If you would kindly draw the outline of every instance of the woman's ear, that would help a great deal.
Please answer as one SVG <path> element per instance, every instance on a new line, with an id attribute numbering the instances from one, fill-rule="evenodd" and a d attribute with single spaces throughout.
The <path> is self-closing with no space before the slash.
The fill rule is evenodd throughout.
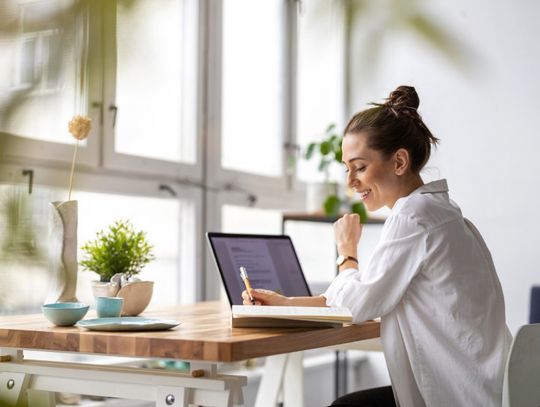
<path id="1" fill-rule="evenodd" d="M 396 175 L 400 176 L 406 173 L 406 172 L 410 167 L 410 159 L 409 152 L 403 148 L 399 148 L 394 154 L 394 171 Z"/>

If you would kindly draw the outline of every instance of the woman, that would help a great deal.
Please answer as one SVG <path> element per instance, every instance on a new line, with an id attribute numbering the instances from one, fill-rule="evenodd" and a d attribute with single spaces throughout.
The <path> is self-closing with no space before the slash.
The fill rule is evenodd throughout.
<path id="1" fill-rule="evenodd" d="M 342 146 L 348 185 L 358 193 L 369 211 L 373 211 L 385 206 L 392 210 L 385 223 L 380 240 L 365 270 L 358 271 L 357 247 L 362 231 L 357 215 L 345 215 L 333 225 L 339 257 L 339 274 L 321 297 L 288 298 L 269 291 L 254 290 L 251 295 L 262 305 L 339 306 L 350 308 L 355 324 L 381 316 L 381 338 L 392 386 L 350 394 L 335 401 L 334 406 L 402 406 L 407 407 L 434 406 L 501 406 L 502 380 L 506 357 L 512 338 L 505 322 L 505 306 L 501 288 L 490 253 L 477 229 L 462 215 L 458 206 L 449 199 L 447 183 L 443 179 L 425 185 L 419 173 L 429 158 L 432 144 L 437 142 L 418 114 L 419 98 L 414 88 L 401 86 L 392 92 L 386 102 L 356 114 L 347 125 Z M 248 303 L 248 296 L 244 292 L 244 302 Z"/>

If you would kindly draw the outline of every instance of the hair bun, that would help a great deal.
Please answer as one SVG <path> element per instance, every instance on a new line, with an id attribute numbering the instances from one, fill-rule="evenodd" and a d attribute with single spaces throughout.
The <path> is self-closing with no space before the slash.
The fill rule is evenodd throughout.
<path id="1" fill-rule="evenodd" d="M 417 110 L 420 102 L 418 95 L 414 87 L 410 86 L 398 86 L 395 90 L 391 92 L 385 104 L 387 106 L 393 110 L 398 111 L 404 109 L 412 109 Z"/>

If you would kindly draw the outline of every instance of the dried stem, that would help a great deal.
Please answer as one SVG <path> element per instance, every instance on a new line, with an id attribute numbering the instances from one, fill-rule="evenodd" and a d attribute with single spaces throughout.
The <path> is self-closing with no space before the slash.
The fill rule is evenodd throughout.
<path id="1" fill-rule="evenodd" d="M 70 176 L 69 184 L 69 188 L 68 201 L 72 200 L 71 199 L 72 186 L 73 180 L 74 170 L 76 158 L 79 142 L 79 140 L 77 140 L 77 141 L 74 152 L 71 169 Z"/>

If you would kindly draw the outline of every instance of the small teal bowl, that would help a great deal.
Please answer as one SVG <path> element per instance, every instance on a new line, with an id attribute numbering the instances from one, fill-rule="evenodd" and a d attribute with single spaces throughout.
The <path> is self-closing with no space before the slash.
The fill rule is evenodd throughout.
<path id="1" fill-rule="evenodd" d="M 72 326 L 77 322 L 84 318 L 89 308 L 89 306 L 83 303 L 71 302 L 65 302 L 63 303 L 51 303 L 42 305 L 42 312 L 49 321 L 58 326 Z"/>

